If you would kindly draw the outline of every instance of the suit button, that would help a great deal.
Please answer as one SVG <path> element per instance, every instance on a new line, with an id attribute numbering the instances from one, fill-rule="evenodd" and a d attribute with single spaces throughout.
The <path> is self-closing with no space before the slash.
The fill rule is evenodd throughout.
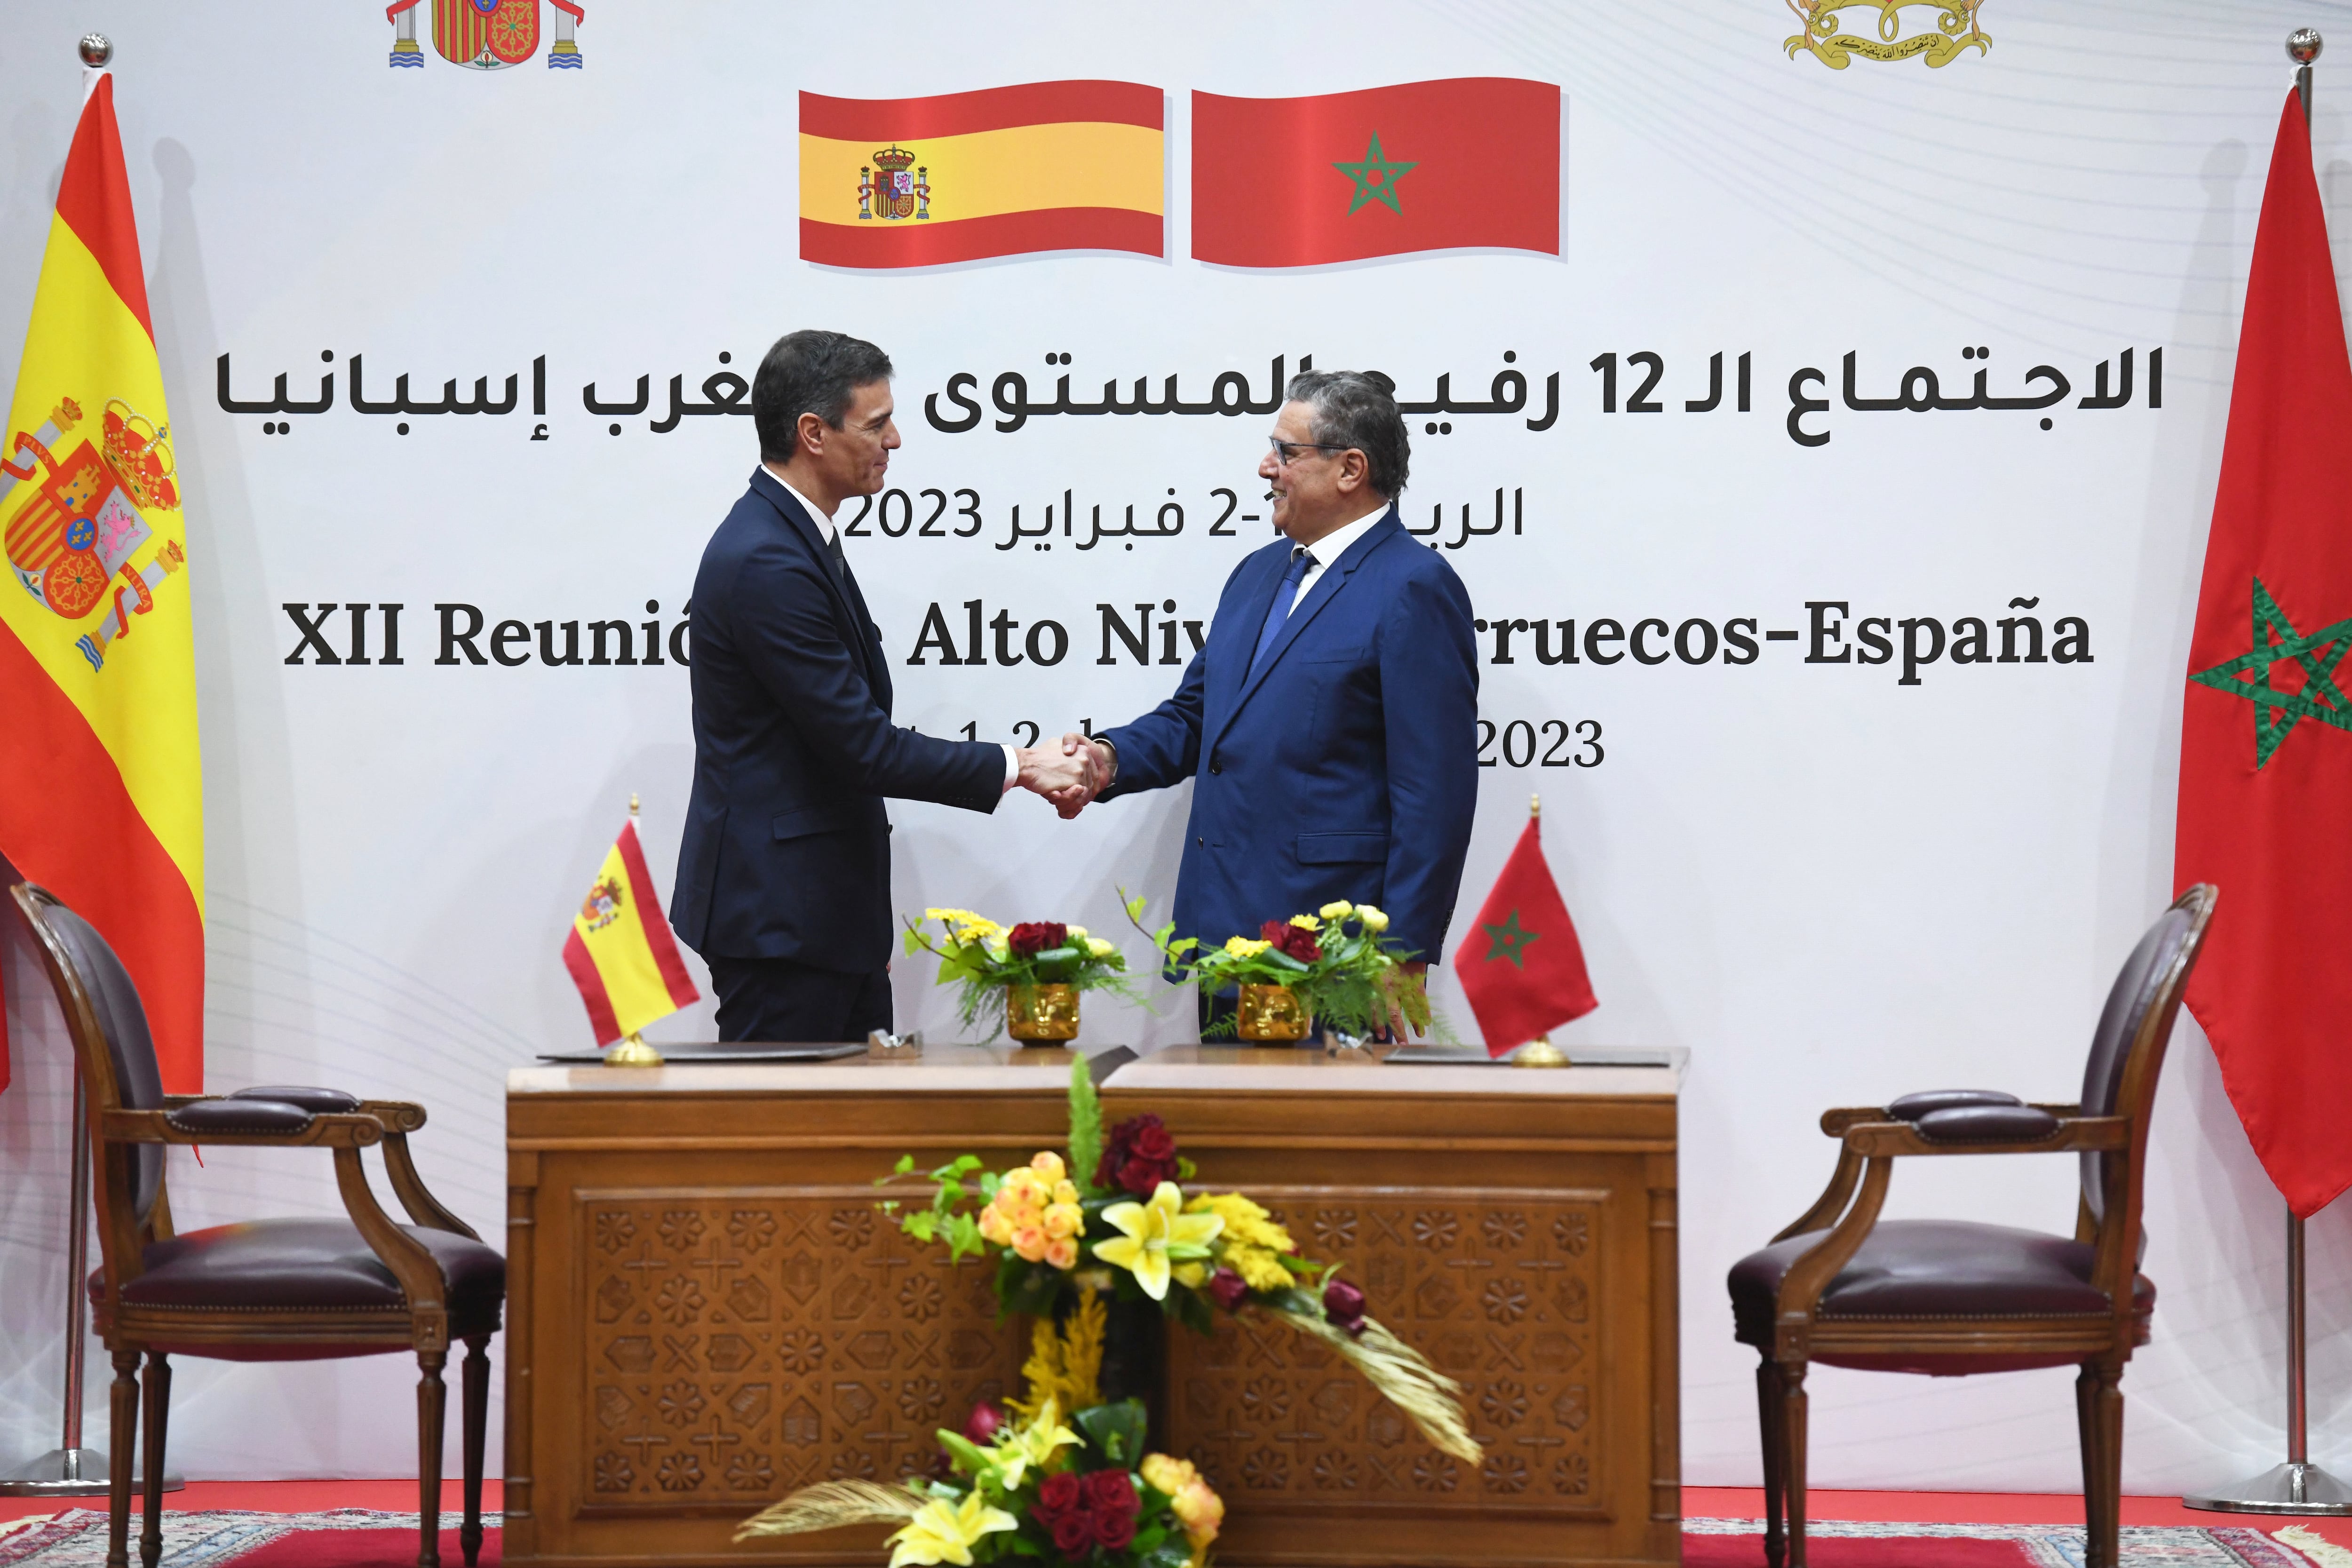
<path id="1" fill-rule="evenodd" d="M 1202 847 L 1205 847 L 1205 840 L 1204 837 L 1196 837 L 1196 845 Z"/>
<path id="2" fill-rule="evenodd" d="M 1221 774 L 1222 771 L 1221 765 L 1213 762 L 1209 768 L 1209 772 L 1213 774 Z"/>

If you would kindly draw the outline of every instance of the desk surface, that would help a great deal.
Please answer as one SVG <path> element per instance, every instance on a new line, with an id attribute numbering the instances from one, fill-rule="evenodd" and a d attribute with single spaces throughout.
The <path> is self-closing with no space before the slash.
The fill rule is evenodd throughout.
<path id="1" fill-rule="evenodd" d="M 1689 1060 L 1686 1047 L 1625 1053 L 1645 1058 L 1666 1058 L 1664 1066 L 1601 1062 L 1558 1069 L 1519 1069 L 1497 1063 L 1386 1065 L 1374 1054 L 1332 1058 L 1316 1050 L 1180 1045 L 1121 1062 L 1097 1079 L 1102 1090 L 1187 1090 L 1365 1095 L 1496 1095 L 1590 1098 L 1672 1099 L 1677 1094 Z M 510 1070 L 507 1086 L 509 1096 L 630 1094 L 830 1094 L 914 1089 L 929 1093 L 1035 1092 L 1066 1085 L 1074 1053 L 1067 1049 L 929 1043 L 918 1051 L 881 1052 L 828 1061 L 731 1065 L 709 1062 L 655 1068 L 538 1066 Z M 1127 1049 L 1116 1046 L 1080 1047 L 1088 1058 Z"/>

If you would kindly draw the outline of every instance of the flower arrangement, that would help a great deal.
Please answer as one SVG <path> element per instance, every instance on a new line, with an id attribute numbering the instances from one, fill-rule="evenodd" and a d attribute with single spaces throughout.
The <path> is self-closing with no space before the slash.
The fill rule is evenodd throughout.
<path id="1" fill-rule="evenodd" d="M 1469 1436 L 1455 1384 L 1368 1313 L 1362 1290 L 1338 1277 L 1339 1266 L 1307 1258 L 1272 1213 L 1244 1194 L 1185 1191 L 1198 1173 L 1159 1116 L 1144 1113 L 1106 1130 L 1087 1063 L 1071 1068 L 1068 1152 L 1041 1151 L 1025 1165 L 997 1173 L 969 1154 L 919 1176 L 932 1187 L 928 1205 L 910 1209 L 892 1199 L 882 1205 L 918 1243 L 947 1246 L 951 1258 L 995 1255 L 995 1290 L 1002 1310 L 1034 1314 L 1032 1357 L 1024 1373 L 1033 1388 L 1071 1393 L 1061 1372 L 1075 1357 L 1053 1319 L 1057 1311 L 1074 1326 L 1089 1300 L 1143 1300 L 1197 1331 L 1213 1332 L 1218 1313 L 1263 1312 L 1334 1351 L 1408 1415 L 1436 1447 L 1475 1463 L 1482 1452 Z M 877 1184 L 917 1176 L 909 1156 Z"/>
<path id="2" fill-rule="evenodd" d="M 1222 947 L 1202 949 L 1196 937 L 1175 938 L 1172 921 L 1151 931 L 1142 926 L 1143 898 L 1125 900 L 1129 920 L 1152 941 L 1171 978 L 1196 984 L 1208 995 L 1242 984 L 1281 985 L 1296 990 L 1321 1027 L 1358 1037 L 1371 1035 L 1399 1017 L 1417 1032 L 1450 1033 L 1433 1014 L 1421 974 L 1404 966 L 1416 954 L 1386 934 L 1390 918 L 1377 907 L 1339 900 L 1323 905 L 1317 912 L 1264 922 L 1258 938 L 1232 937 Z M 1209 1026 L 1211 1035 L 1228 1032 L 1235 1026 L 1230 1015 Z"/>
<path id="3" fill-rule="evenodd" d="M 1107 991 L 1141 1005 L 1144 1001 L 1125 978 L 1126 959 L 1113 942 L 1090 935 L 1085 927 L 1059 922 L 1022 922 L 1008 928 L 969 910 L 931 908 L 925 910 L 924 921 L 939 920 L 944 931 L 944 942 L 935 942 L 920 921 L 908 921 L 902 943 L 907 955 L 928 952 L 940 960 L 937 984 L 961 985 L 960 1014 L 966 1029 L 985 1018 L 991 1039 L 1003 1029 L 1014 990 L 1034 997 L 1041 986 L 1068 986 L 1075 992 Z"/>

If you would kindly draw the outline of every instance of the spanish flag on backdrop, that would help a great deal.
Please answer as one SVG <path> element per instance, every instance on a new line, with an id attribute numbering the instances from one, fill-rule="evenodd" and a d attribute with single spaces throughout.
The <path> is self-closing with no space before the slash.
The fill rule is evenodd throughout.
<path id="1" fill-rule="evenodd" d="M 142 996 L 167 1092 L 200 1092 L 203 1085 L 204 913 L 203 816 L 185 533 L 165 403 L 109 74 L 100 72 L 88 94 L 66 160 L 7 425 L 0 430 L 0 522 L 12 583 L 0 583 L 0 854 L 90 921 L 122 959 Z"/>
<path id="2" fill-rule="evenodd" d="M 572 924 L 563 950 L 564 963 L 581 993 L 601 1047 L 636 1034 L 646 1026 L 699 999 L 661 909 L 636 834 L 634 816 L 625 824 Z"/>
<path id="3" fill-rule="evenodd" d="M 1072 80 L 902 100 L 854 100 L 800 93 L 802 256 L 813 263 L 867 269 L 924 266 L 1040 251 L 1093 248 L 1163 256 L 1164 99 L 1159 88 L 1106 80 Z"/>

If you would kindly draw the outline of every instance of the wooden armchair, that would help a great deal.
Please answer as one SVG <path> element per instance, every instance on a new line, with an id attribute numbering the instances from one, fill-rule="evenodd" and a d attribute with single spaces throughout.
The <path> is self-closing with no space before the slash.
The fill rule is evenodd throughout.
<path id="1" fill-rule="evenodd" d="M 504 1258 L 429 1194 L 410 1157 L 405 1136 L 425 1123 L 422 1107 L 399 1101 L 364 1101 L 333 1089 L 268 1087 L 216 1097 L 165 1096 L 142 1007 L 129 974 L 100 933 L 41 888 L 19 883 L 12 894 L 34 933 L 69 1030 L 85 1082 L 95 1175 L 92 1195 L 103 1266 L 89 1281 L 99 1332 L 112 1356 L 109 1568 L 127 1568 L 131 1470 L 144 1384 L 142 1563 L 154 1568 L 162 1552 L 161 1500 L 173 1354 L 244 1361 L 305 1360 L 414 1351 L 419 1363 L 420 1568 L 437 1568 L 445 1395 L 442 1373 L 453 1339 L 469 1347 L 463 1369 L 465 1520 L 459 1539 L 469 1568 L 478 1553 L 490 1336 L 498 1328 L 504 1294 Z M 163 1183 L 166 1143 L 329 1149 L 347 1219 L 266 1219 L 175 1235 Z M 392 1185 L 414 1224 L 396 1225 L 377 1204 L 362 1166 L 361 1150 L 379 1145 Z"/>
<path id="2" fill-rule="evenodd" d="M 1766 1554 L 1771 1568 L 1803 1568 L 1807 1398 L 1803 1385 L 1808 1363 L 1943 1376 L 2075 1364 L 2090 1568 L 2117 1568 L 2124 1363 L 2148 1337 L 2156 1289 L 2136 1270 L 2142 1248 L 2141 1198 L 2149 1115 L 2169 1035 L 2215 903 L 2215 889 L 2200 884 L 2183 893 L 2137 943 L 2112 988 L 2092 1042 L 2080 1103 L 2029 1105 L 1997 1091 L 1962 1090 L 1906 1096 L 1884 1108 L 1843 1108 L 1823 1113 L 1822 1131 L 1842 1142 L 1836 1170 L 1820 1199 L 1766 1247 L 1736 1264 L 1728 1279 L 1738 1340 L 1760 1351 L 1758 1380 L 1767 1506 Z M 1878 1221 L 1897 1157 L 2078 1153 L 2083 1178 L 2074 1238 L 1965 1221 Z"/>

